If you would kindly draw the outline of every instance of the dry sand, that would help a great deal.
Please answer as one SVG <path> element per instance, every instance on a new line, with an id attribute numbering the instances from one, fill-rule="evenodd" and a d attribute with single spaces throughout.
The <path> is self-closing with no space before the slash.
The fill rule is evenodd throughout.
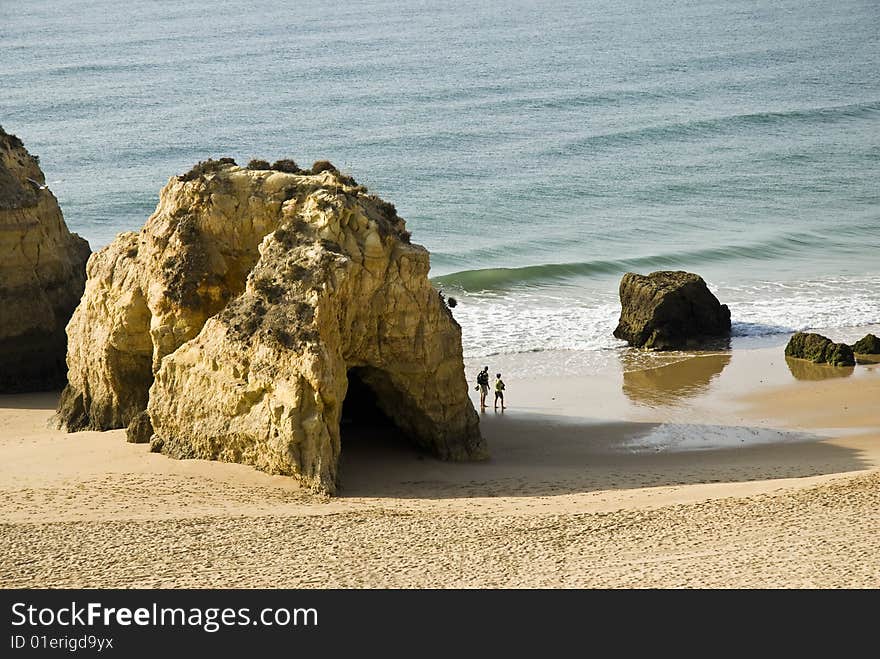
<path id="1" fill-rule="evenodd" d="M 880 365 L 862 365 L 845 373 L 786 363 L 775 349 L 702 356 L 677 355 L 653 369 L 609 369 L 592 377 L 521 379 L 507 376 L 509 408 L 503 415 L 488 411 L 481 424 L 494 457 L 483 464 L 450 464 L 423 457 L 383 431 L 343 439 L 342 495 L 331 500 L 302 491 L 288 478 L 263 474 L 245 466 L 199 461 L 175 461 L 124 441 L 124 432 L 63 434 L 46 428 L 58 394 L 0 397 L 0 487 L 1 587 L 879 587 L 880 576 Z"/>

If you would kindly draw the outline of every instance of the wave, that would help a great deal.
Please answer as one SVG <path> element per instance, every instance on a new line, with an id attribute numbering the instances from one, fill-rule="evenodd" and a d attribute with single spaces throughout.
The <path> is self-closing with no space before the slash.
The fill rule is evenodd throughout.
<path id="1" fill-rule="evenodd" d="M 536 94 L 527 89 L 513 89 L 505 87 L 500 90 L 503 94 L 479 99 L 475 101 L 472 97 L 463 97 L 470 109 L 478 108 L 483 111 L 504 112 L 525 112 L 588 109 L 625 104 L 631 105 L 678 99 L 690 99 L 695 97 L 696 93 L 690 90 L 684 91 L 669 89 L 658 90 L 650 89 L 607 89 L 594 91 L 584 90 L 567 90 L 551 93 Z"/>
<path id="2" fill-rule="evenodd" d="M 162 42 L 175 40 L 171 38 L 161 37 L 152 39 L 118 43 L 119 53 L 116 59 L 109 59 L 103 62 L 69 63 L 55 64 L 39 70 L 20 71 L 19 76 L 32 77 L 36 74 L 41 76 L 74 79 L 80 76 L 91 77 L 96 74 L 101 75 L 110 75 L 118 73 L 150 73 L 157 69 L 174 70 L 181 70 L 208 64 L 214 65 L 222 63 L 236 62 L 241 59 L 258 57 L 267 54 L 262 51 L 251 49 L 225 52 L 189 53 L 177 53 L 169 57 L 168 51 L 155 48 Z M 149 50 L 151 46 L 163 54 L 148 57 L 138 61 L 123 58 L 121 53 L 143 49 Z"/>
<path id="3" fill-rule="evenodd" d="M 587 136 L 548 150 L 548 155 L 569 155 L 583 152 L 585 148 L 599 148 L 607 146 L 627 145 L 664 140 L 683 140 L 704 138 L 723 134 L 736 129 L 792 124 L 815 123 L 834 123 L 842 120 L 872 117 L 880 113 L 880 101 L 875 100 L 852 104 L 780 111 L 769 111 L 731 115 L 713 118 L 679 122 Z"/>
<path id="4" fill-rule="evenodd" d="M 752 322 L 733 320 L 731 324 L 731 337 L 761 337 L 788 334 L 798 330 L 798 328 L 781 324 L 774 324 L 763 322 Z M 808 328 L 799 328 L 803 330 Z"/>
<path id="5" fill-rule="evenodd" d="M 687 265 L 713 263 L 734 260 L 762 260 L 800 253 L 810 247 L 829 247 L 829 238 L 817 234 L 807 232 L 795 235 L 789 235 L 761 243 L 710 248 L 614 260 L 595 260 L 583 262 L 543 264 L 512 268 L 508 267 L 465 270 L 435 277 L 431 280 L 438 286 L 453 288 L 469 293 L 502 291 L 514 288 L 564 282 L 577 277 L 583 277 L 621 274 L 628 271 L 644 269 L 677 269 Z"/>

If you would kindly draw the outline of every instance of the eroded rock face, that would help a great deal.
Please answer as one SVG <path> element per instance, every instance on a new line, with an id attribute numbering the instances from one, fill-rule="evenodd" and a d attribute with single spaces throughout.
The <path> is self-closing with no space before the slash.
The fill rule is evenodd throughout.
<path id="1" fill-rule="evenodd" d="M 845 343 L 835 343 L 823 336 L 815 333 L 806 333 L 798 332 L 791 337 L 785 349 L 785 356 L 804 359 L 817 363 L 826 363 L 837 366 L 852 366 L 856 364 L 852 349 Z"/>
<path id="2" fill-rule="evenodd" d="M 36 158 L 29 154 L 19 139 L 0 128 L 0 393 L 47 390 L 62 386 L 65 380 L 66 325 L 83 292 L 85 277 L 85 265 L 90 253 L 88 243 L 77 235 L 69 232 L 55 197 L 45 185 L 45 178 Z"/>
<path id="3" fill-rule="evenodd" d="M 857 354 L 872 355 L 876 355 L 880 354 L 880 339 L 875 335 L 869 333 L 864 337 L 851 346 L 853 352 Z"/>
<path id="4" fill-rule="evenodd" d="M 681 271 L 659 271 L 646 276 L 627 272 L 621 280 L 619 291 L 622 308 L 619 323 L 613 335 L 628 342 L 631 346 L 663 350 L 680 349 L 699 346 L 704 341 L 730 336 L 730 313 L 727 306 L 721 304 L 698 275 Z"/>
<path id="5" fill-rule="evenodd" d="M 91 260 L 83 303 L 70 323 L 69 380 L 58 418 L 69 429 L 127 427 L 130 441 L 143 441 L 150 432 L 153 449 L 178 458 L 203 458 L 246 463 L 271 473 L 294 475 L 316 490 L 335 491 L 340 444 L 339 420 L 351 368 L 375 391 L 380 407 L 415 443 L 445 459 L 470 459 L 487 455 L 464 377 L 460 328 L 428 280 L 429 256 L 425 248 L 413 244 L 393 206 L 366 193 L 366 189 L 323 164 L 318 173 L 239 167 L 219 161 L 172 180 L 162 191 L 159 206 L 139 234 L 123 234 Z"/>

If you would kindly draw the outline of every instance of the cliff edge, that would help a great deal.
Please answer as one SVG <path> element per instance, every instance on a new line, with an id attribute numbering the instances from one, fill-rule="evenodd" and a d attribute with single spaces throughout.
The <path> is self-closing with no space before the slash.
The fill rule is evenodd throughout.
<path id="1" fill-rule="evenodd" d="M 83 292 L 85 280 L 85 265 L 90 253 L 88 242 L 68 230 L 56 199 L 47 186 L 37 158 L 28 153 L 20 139 L 7 133 L 0 126 L 0 393 L 47 390 L 62 386 L 65 380 L 66 325 Z"/>

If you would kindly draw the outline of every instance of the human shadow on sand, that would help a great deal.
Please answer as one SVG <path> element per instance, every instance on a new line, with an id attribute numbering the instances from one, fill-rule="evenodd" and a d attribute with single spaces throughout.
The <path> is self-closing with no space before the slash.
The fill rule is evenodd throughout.
<path id="1" fill-rule="evenodd" d="M 445 462 L 419 452 L 397 432 L 387 427 L 359 428 L 342 436 L 339 497 L 385 497 L 421 499 L 479 497 L 549 496 L 607 490 L 718 482 L 732 482 L 803 477 L 865 469 L 869 466 L 855 450 L 820 441 L 820 435 L 774 429 L 690 424 L 663 424 L 624 422 L 599 422 L 508 412 L 503 415 L 487 415 L 481 424 L 492 458 L 482 462 Z"/>

